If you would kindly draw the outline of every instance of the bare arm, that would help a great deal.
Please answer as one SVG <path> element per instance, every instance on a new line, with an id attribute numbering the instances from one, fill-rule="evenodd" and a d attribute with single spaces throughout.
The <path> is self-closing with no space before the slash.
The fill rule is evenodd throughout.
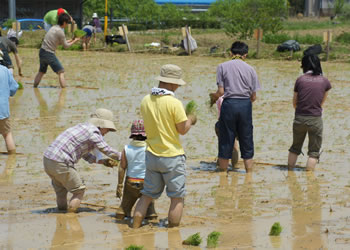
<path id="1" fill-rule="evenodd" d="M 118 172 L 118 185 L 123 185 L 123 183 L 124 179 L 127 166 L 127 161 L 125 153 L 125 150 L 123 150 L 120 164 Z"/>
<path id="2" fill-rule="evenodd" d="M 191 116 L 190 116 L 187 118 L 189 119 L 180 123 L 176 124 L 176 128 L 179 134 L 184 135 L 189 131 L 191 127 L 193 122 Z"/>
<path id="3" fill-rule="evenodd" d="M 255 93 L 254 91 L 250 97 L 251 102 L 254 102 L 256 99 L 256 91 Z"/>
<path id="4" fill-rule="evenodd" d="M 293 99 L 293 105 L 294 109 L 296 109 L 297 103 L 297 99 L 298 93 L 296 92 L 294 92 Z"/>
<path id="5" fill-rule="evenodd" d="M 20 76 L 24 76 L 22 74 L 22 68 L 21 70 L 22 62 L 18 54 L 19 53 L 14 53 L 15 58 L 18 69 L 18 73 Z"/>
<path id="6" fill-rule="evenodd" d="M 328 95 L 328 91 L 326 91 L 323 98 L 321 103 L 321 107 L 323 107 L 324 102 L 325 102 Z"/>

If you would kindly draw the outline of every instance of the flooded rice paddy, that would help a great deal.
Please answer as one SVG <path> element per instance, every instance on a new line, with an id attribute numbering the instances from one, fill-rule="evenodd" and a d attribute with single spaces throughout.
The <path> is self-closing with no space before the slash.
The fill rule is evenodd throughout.
<path id="1" fill-rule="evenodd" d="M 350 88 L 350 65 L 341 63 L 323 63 L 323 69 L 333 86 L 325 105 L 323 153 L 314 173 L 304 172 L 307 155 L 298 158 L 298 168 L 291 172 L 286 169 L 287 153 L 292 141 L 292 123 L 293 119 L 292 96 L 295 79 L 301 74 L 300 62 L 259 60 L 247 60 L 256 69 L 263 88 L 253 106 L 255 152 L 255 166 L 253 175 L 246 175 L 241 160 L 238 164 L 238 168 L 228 173 L 215 173 L 215 157 L 217 153 L 217 140 L 213 129 L 217 118 L 215 107 L 209 108 L 208 94 L 216 89 L 216 65 L 228 59 L 222 58 L 191 57 L 93 52 L 84 53 L 60 51 L 58 55 L 66 70 L 67 89 L 53 88 L 58 85 L 56 76 L 50 69 L 37 90 L 30 86 L 39 67 L 38 50 L 22 49 L 20 53 L 24 62 L 23 69 L 24 77 L 20 79 L 24 86 L 11 101 L 11 116 L 14 136 L 19 154 L 15 156 L 0 155 L 0 249 L 121 249 L 130 245 L 142 245 L 147 249 L 183 249 L 182 240 L 199 231 L 204 240 L 199 247 L 185 247 L 192 249 L 206 249 L 206 236 L 214 230 L 222 233 L 217 249 L 348 249 L 350 244 L 350 154 L 348 148 L 350 136 L 349 100 Z M 140 117 L 140 101 L 157 83 L 153 78 L 158 75 L 161 65 L 167 63 L 177 64 L 184 69 L 184 79 L 189 84 L 178 89 L 176 95 L 185 104 L 193 99 L 200 105 L 198 123 L 181 139 L 187 155 L 187 193 L 183 218 L 179 228 L 169 230 L 164 226 L 170 200 L 164 194 L 155 202 L 159 220 L 151 221 L 139 229 L 130 229 L 128 220 L 118 221 L 114 218 L 115 209 L 120 203 L 115 194 L 118 172 L 99 165 L 90 165 L 82 160 L 76 165 L 87 186 L 83 205 L 77 214 L 59 214 L 55 208 L 55 195 L 48 177 L 43 170 L 42 155 L 47 146 L 66 128 L 87 120 L 91 112 L 100 107 L 114 110 L 117 132 L 108 134 L 105 139 L 112 146 L 120 150 L 128 143 L 129 130 L 132 120 Z M 270 228 L 274 222 L 280 222 L 283 228 L 281 236 L 268 236 Z M 6 150 L 3 140 L 0 144 L 0 151 Z M 302 151 L 307 152 L 307 140 Z"/>

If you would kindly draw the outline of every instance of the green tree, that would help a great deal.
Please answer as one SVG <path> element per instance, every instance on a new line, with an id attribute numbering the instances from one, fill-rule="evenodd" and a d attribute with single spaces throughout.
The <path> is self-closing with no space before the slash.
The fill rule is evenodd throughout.
<path id="1" fill-rule="evenodd" d="M 283 20 L 287 15 L 287 6 L 285 0 L 219 0 L 210 7 L 209 11 L 210 15 L 215 16 L 221 19 L 224 28 L 227 34 L 233 36 L 237 36 L 240 38 L 251 38 L 255 29 L 260 28 L 264 30 L 265 33 L 275 33 L 282 29 L 282 24 Z"/>

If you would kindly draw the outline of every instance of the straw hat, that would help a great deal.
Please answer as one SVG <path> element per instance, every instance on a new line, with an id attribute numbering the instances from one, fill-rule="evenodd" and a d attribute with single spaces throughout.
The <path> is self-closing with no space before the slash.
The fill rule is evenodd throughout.
<path id="1" fill-rule="evenodd" d="M 101 108 L 99 109 L 98 109 L 89 117 L 91 117 L 88 122 L 92 124 L 97 127 L 102 128 L 107 128 L 114 132 L 116 131 L 116 128 L 113 121 L 113 112 L 109 110 Z"/>
<path id="2" fill-rule="evenodd" d="M 92 18 L 98 18 L 98 17 L 97 13 L 93 13 Z"/>
<path id="3" fill-rule="evenodd" d="M 181 79 L 182 75 L 182 71 L 181 68 L 176 65 L 170 64 L 166 64 L 161 67 L 160 75 L 155 78 L 157 80 L 167 83 L 175 84 L 180 85 L 184 85 L 187 83 Z"/>

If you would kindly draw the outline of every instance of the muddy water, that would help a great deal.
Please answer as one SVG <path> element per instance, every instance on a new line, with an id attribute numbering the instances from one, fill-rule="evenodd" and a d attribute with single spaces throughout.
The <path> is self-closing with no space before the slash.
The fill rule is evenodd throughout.
<path id="1" fill-rule="evenodd" d="M 254 106 L 255 173 L 246 176 L 241 160 L 237 169 L 228 173 L 213 173 L 217 151 L 217 142 L 214 130 L 217 115 L 215 108 L 208 107 L 208 92 L 215 90 L 215 72 L 217 64 L 224 62 L 225 58 L 179 57 L 152 55 L 133 55 L 110 53 L 95 53 L 59 52 L 58 56 L 65 67 L 67 82 L 70 87 L 64 90 L 54 87 L 58 85 L 56 77 L 52 72 L 48 73 L 38 89 L 33 89 L 30 84 L 38 68 L 37 50 L 20 50 L 24 63 L 23 87 L 11 101 L 13 131 L 19 154 L 15 156 L 0 155 L 0 249 L 42 248 L 63 249 L 116 249 L 126 247 L 132 244 L 143 245 L 147 249 L 161 248 L 182 249 L 182 240 L 199 231 L 204 240 L 199 248 L 206 249 L 206 236 L 213 230 L 222 232 L 218 249 L 273 249 L 348 249 L 350 242 L 350 229 L 349 214 L 350 208 L 349 153 L 348 146 L 350 125 L 348 97 L 350 93 L 350 65 L 338 63 L 323 63 L 324 72 L 333 84 L 324 112 L 324 140 L 321 161 L 314 173 L 306 173 L 303 167 L 308 157 L 300 156 L 298 162 L 300 166 L 293 172 L 287 172 L 285 164 L 292 137 L 291 133 L 293 116 L 291 101 L 294 81 L 301 74 L 298 62 L 260 60 L 248 61 L 257 71 L 263 88 Z M 140 116 L 139 105 L 142 98 L 156 83 L 153 79 L 159 72 L 160 66 L 166 63 L 176 63 L 184 69 L 184 79 L 189 83 L 177 91 L 176 95 L 184 104 L 193 99 L 200 105 L 199 121 L 182 140 L 188 158 L 187 165 L 187 194 L 181 228 L 168 230 L 164 225 L 170 200 L 163 194 L 155 203 L 160 220 L 152 221 L 140 229 L 134 230 L 128 226 L 129 221 L 116 221 L 114 217 L 115 209 L 121 202 L 115 198 L 117 171 L 79 161 L 77 168 L 88 187 L 84 202 L 91 204 L 82 206 L 79 213 L 72 215 L 58 213 L 55 208 L 55 198 L 49 179 L 43 171 L 42 160 L 43 152 L 59 133 L 65 129 L 87 119 L 89 114 L 96 108 L 101 107 L 112 109 L 116 117 L 117 133 L 107 135 L 106 139 L 110 145 L 120 150 L 128 143 L 128 134 L 131 121 Z M 280 222 L 283 230 L 280 236 L 268 236 L 270 228 L 274 222 Z M 0 151 L 6 151 L 3 141 L 0 145 Z M 308 152 L 305 144 L 303 151 Z"/>

